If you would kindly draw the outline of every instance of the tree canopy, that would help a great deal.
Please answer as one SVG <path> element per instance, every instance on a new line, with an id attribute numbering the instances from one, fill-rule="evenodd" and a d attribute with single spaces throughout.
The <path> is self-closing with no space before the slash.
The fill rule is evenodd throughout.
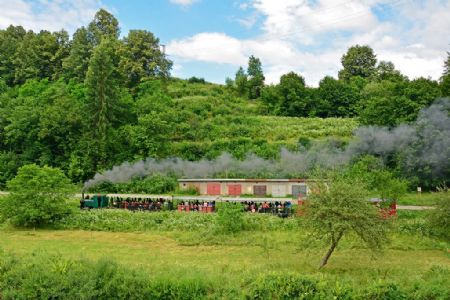
<path id="1" fill-rule="evenodd" d="M 308 197 L 308 202 L 305 217 L 316 238 L 326 241 L 329 245 L 329 249 L 323 258 L 320 264 L 320 268 L 325 266 L 341 240 L 344 236 L 354 233 L 371 251 L 381 251 L 387 240 L 385 221 L 380 216 L 378 211 L 368 200 L 368 192 L 363 183 L 353 180 L 349 181 L 341 178 L 334 178 L 326 183 L 319 183 L 311 189 L 313 192 Z"/>
<path id="2" fill-rule="evenodd" d="M 0 213 L 2 217 L 9 220 L 15 225 L 29 227 L 38 227 L 53 222 L 71 212 L 67 206 L 66 202 L 73 191 L 73 187 L 67 177 L 58 169 L 47 167 L 39 167 L 35 165 L 25 165 L 18 170 L 17 176 L 8 182 L 9 195 L 3 199 L 0 199 Z"/>

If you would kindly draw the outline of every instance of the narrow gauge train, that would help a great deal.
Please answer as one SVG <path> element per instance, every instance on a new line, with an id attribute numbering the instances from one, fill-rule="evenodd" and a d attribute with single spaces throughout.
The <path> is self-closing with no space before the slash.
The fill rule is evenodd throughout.
<path id="1" fill-rule="evenodd" d="M 215 212 L 216 202 L 227 202 L 240 203 L 245 211 L 256 213 L 270 213 L 277 214 L 282 217 L 286 217 L 292 213 L 292 208 L 291 199 L 287 198 L 241 198 L 202 196 L 178 196 L 156 195 L 126 194 L 110 194 L 106 195 L 98 194 L 82 194 L 82 198 L 80 201 L 80 209 L 87 209 L 108 208 L 125 209 L 135 211 L 162 211 L 175 210 L 187 212 L 197 211 L 199 212 L 210 213 Z"/>

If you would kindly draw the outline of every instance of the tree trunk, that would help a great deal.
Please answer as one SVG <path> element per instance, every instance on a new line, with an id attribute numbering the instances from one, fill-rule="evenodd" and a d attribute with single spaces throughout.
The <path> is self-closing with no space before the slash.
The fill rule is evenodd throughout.
<path id="1" fill-rule="evenodd" d="M 343 234 L 343 232 L 340 232 L 335 240 L 334 235 L 332 237 L 332 243 L 330 248 L 326 254 L 323 258 L 319 267 L 319 269 L 323 268 L 327 263 L 331 255 L 334 251 L 340 240 Z"/>

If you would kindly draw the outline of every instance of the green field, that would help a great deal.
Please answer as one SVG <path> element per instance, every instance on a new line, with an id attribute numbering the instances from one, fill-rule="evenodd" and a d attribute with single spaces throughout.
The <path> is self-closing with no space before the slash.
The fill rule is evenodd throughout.
<path id="1" fill-rule="evenodd" d="M 401 198 L 398 202 L 398 204 L 403 205 L 412 205 L 429 206 L 433 206 L 437 204 L 441 201 L 450 201 L 450 193 L 428 192 L 430 193 L 409 193 L 401 197 Z"/>
<path id="2" fill-rule="evenodd" d="M 322 285 L 349 290 L 360 291 L 378 284 L 394 284 L 410 295 L 423 295 L 431 293 L 427 288 L 440 289 L 438 300 L 448 296 L 450 280 L 450 261 L 449 244 L 425 235 L 422 228 L 424 212 L 402 212 L 394 224 L 389 244 L 383 253 L 371 253 L 353 235 L 344 239 L 324 269 L 318 271 L 318 265 L 327 247 L 308 238 L 308 231 L 303 227 L 301 219 L 295 218 L 284 219 L 262 215 L 245 215 L 246 230 L 233 236 L 214 232 L 215 215 L 172 213 L 133 213 L 126 211 L 93 211 L 79 213 L 67 220 L 59 228 L 73 228 L 56 230 L 20 230 L 4 225 L 1 231 L 0 248 L 19 259 L 26 261 L 46 257 L 94 263 L 106 259 L 150 278 L 167 278 L 174 282 L 195 281 L 206 282 L 208 286 L 207 298 L 241 298 L 251 291 L 253 285 L 260 277 L 269 274 L 295 274 L 316 280 Z"/>

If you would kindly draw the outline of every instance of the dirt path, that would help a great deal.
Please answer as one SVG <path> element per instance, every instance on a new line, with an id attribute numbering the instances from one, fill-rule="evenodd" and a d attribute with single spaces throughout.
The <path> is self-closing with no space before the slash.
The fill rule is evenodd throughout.
<path id="1" fill-rule="evenodd" d="M 424 206 L 406 205 L 397 205 L 397 209 L 402 210 L 425 210 L 434 209 L 434 207 L 432 206 Z"/>

